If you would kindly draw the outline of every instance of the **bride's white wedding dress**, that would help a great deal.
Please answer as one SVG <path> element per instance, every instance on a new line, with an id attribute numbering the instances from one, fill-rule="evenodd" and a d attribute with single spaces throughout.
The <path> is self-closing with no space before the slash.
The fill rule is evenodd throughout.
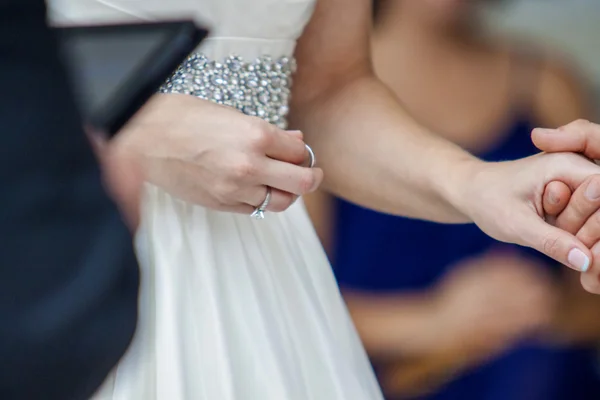
<path id="1" fill-rule="evenodd" d="M 342 300 L 328 262 L 301 201 L 282 214 L 268 213 L 266 220 L 256 221 L 247 216 L 219 212 L 184 203 L 154 187 L 147 190 L 143 207 L 143 222 L 137 237 L 138 251 L 142 268 L 142 281 L 138 332 L 128 353 L 97 394 L 96 399 L 135 400 L 373 400 L 382 398 L 371 368 Z M 50 17 L 59 24 L 163 19 L 169 17 L 193 17 L 213 28 L 212 37 L 198 50 L 203 55 L 192 58 L 165 87 L 165 91 L 181 92 L 218 101 L 284 126 L 295 43 L 312 13 L 315 4 L 310 0 L 50 0 Z"/>

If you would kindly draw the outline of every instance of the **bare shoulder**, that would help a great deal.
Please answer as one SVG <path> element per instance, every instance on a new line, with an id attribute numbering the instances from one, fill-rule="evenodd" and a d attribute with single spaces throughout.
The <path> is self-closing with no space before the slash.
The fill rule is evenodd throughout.
<path id="1" fill-rule="evenodd" d="M 591 111 L 591 97 L 589 87 L 590 83 L 573 63 L 569 62 L 567 58 L 546 53 L 540 67 L 538 84 L 534 96 L 534 114 L 538 123 L 547 127 L 558 127 L 580 118 L 589 118 Z"/>
<path id="2" fill-rule="evenodd" d="M 292 100 L 297 103 L 312 99 L 327 90 L 344 85 L 348 80 L 358 76 L 371 73 L 370 53 L 371 7 L 371 0 L 317 0 L 313 16 L 298 41 L 295 54 L 299 67 L 295 77 L 295 92 Z"/>
<path id="3" fill-rule="evenodd" d="M 561 54 L 556 49 L 538 42 L 521 38 L 508 37 L 500 38 L 496 37 L 493 45 L 497 50 L 502 49 L 511 58 L 512 71 L 521 76 L 515 82 L 522 87 L 517 87 L 531 111 L 531 116 L 537 125 L 548 127 L 559 127 L 579 118 L 590 118 L 592 109 L 590 84 L 578 67 L 568 56 Z"/>

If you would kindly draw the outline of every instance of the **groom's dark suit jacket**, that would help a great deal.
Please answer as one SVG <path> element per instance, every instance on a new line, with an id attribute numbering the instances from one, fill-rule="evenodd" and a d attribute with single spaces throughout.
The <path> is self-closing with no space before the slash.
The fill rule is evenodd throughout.
<path id="1" fill-rule="evenodd" d="M 45 24 L 44 0 L 0 0 L 0 400 L 68 400 L 89 398 L 125 351 L 135 328 L 138 274 L 130 237 L 115 208 L 103 191 L 98 168 L 85 137 L 66 83 L 64 72 L 57 58 L 55 41 Z"/>

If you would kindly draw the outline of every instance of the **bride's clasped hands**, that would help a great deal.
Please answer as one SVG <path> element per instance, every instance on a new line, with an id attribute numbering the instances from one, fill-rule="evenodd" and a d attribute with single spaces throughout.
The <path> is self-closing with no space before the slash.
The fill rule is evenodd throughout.
<path id="1" fill-rule="evenodd" d="M 323 172 L 318 168 L 309 168 L 306 164 L 309 158 L 301 132 L 282 130 L 258 118 L 247 116 L 232 109 L 190 96 L 175 94 L 161 94 L 155 96 L 123 131 L 118 138 L 119 146 L 123 152 L 136 155 L 142 166 L 147 181 L 187 202 L 222 211 L 249 214 L 265 200 L 267 187 L 272 189 L 267 211 L 276 212 L 284 211 L 300 196 L 316 190 L 322 180 Z"/>

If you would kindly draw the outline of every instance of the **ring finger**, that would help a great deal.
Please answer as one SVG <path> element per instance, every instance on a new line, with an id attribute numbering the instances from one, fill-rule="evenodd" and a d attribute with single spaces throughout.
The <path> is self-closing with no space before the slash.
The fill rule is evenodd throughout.
<path id="1" fill-rule="evenodd" d="M 261 182 L 271 187 L 276 188 L 285 192 L 299 195 L 303 195 L 315 191 L 320 184 L 323 178 L 323 171 L 319 168 L 312 168 L 300 166 L 275 160 L 267 160 L 265 163 L 262 176 L 260 176 Z"/>
<path id="2" fill-rule="evenodd" d="M 271 195 L 266 210 L 272 212 L 280 212 L 285 211 L 296 199 L 298 197 L 290 193 L 279 190 L 280 189 L 271 188 Z M 257 186 L 252 189 L 245 198 L 246 202 L 253 207 L 256 208 L 263 204 L 267 195 L 267 186 Z"/>

